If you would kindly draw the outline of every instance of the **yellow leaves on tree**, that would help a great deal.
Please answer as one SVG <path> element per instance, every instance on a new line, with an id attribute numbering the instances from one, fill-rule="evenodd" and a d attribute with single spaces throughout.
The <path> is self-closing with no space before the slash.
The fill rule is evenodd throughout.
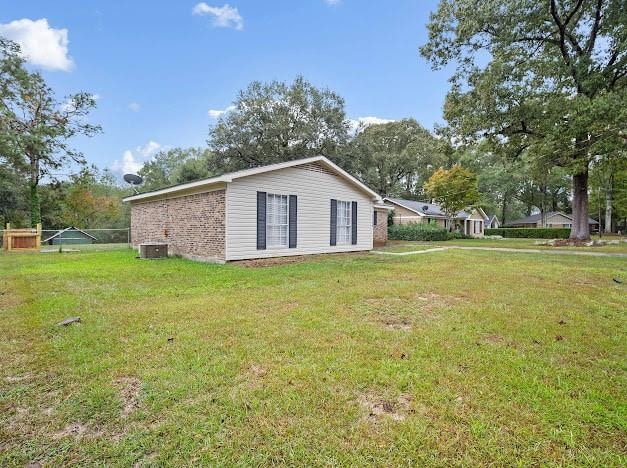
<path id="1" fill-rule="evenodd" d="M 424 186 L 426 193 L 437 203 L 441 206 L 442 210 L 449 218 L 453 218 L 458 212 L 467 208 L 473 205 L 479 201 L 479 197 L 476 174 L 458 165 L 454 165 L 451 169 L 440 168 L 431 176 Z"/>

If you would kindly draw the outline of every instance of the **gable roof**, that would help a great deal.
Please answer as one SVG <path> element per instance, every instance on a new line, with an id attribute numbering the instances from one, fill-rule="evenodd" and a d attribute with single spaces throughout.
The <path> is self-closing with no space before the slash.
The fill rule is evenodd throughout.
<path id="1" fill-rule="evenodd" d="M 447 215 L 442 211 L 440 206 L 437 204 L 419 201 L 385 197 L 384 200 L 414 212 L 420 216 L 440 218 L 447 218 Z M 466 219 L 472 214 L 462 210 L 454 217 L 457 219 Z M 483 211 L 480 212 L 485 215 Z"/>
<path id="2" fill-rule="evenodd" d="M 534 224 L 541 220 L 542 215 L 541 213 L 537 213 L 517 220 L 512 221 L 507 225 L 522 224 Z M 572 216 L 558 211 L 552 211 L 546 213 L 546 220 L 556 215 L 560 215 L 572 221 Z M 598 222 L 591 218 L 588 218 L 588 224 L 598 224 Z"/>
<path id="3" fill-rule="evenodd" d="M 317 162 L 334 172 L 354 186 L 367 193 L 376 201 L 381 202 L 381 198 L 378 194 L 354 177 L 324 156 L 316 156 L 312 157 L 295 160 L 227 173 L 219 176 L 185 183 L 141 193 L 123 198 L 123 202 L 128 202 L 186 190 L 199 187 L 208 186 L 221 183 L 229 183 L 236 179 L 249 176 Z"/>
<path id="4" fill-rule="evenodd" d="M 487 224 L 492 224 L 496 219 L 498 222 L 498 218 L 497 215 L 493 215 L 491 216 L 487 216 L 485 221 L 486 221 Z"/>
<path id="5" fill-rule="evenodd" d="M 84 231 L 73 226 L 71 226 L 64 229 L 58 231 L 54 234 L 46 239 L 42 240 L 42 242 L 46 242 L 56 237 L 57 237 L 63 233 L 71 230 L 72 231 L 77 231 L 94 240 L 97 240 L 97 238 L 85 232 Z"/>

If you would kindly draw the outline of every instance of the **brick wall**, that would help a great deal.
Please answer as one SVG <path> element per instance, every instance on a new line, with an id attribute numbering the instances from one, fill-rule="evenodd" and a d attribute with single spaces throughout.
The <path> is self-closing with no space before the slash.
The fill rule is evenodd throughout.
<path id="1" fill-rule="evenodd" d="M 172 198 L 145 202 L 134 202 L 131 206 L 131 239 L 133 246 L 148 242 L 160 242 L 167 243 L 169 253 L 199 260 L 224 262 L 225 258 L 225 190 L 215 191 Z"/>
<path id="2" fill-rule="evenodd" d="M 373 226 L 373 246 L 382 246 L 386 244 L 388 236 L 387 230 L 388 224 L 388 210 L 376 209 L 375 210 L 377 213 L 377 224 Z"/>

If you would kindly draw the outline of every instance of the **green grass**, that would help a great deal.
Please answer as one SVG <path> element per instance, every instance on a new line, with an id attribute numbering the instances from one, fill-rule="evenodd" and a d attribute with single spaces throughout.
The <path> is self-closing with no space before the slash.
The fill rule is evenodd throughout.
<path id="1" fill-rule="evenodd" d="M 422 256 L 388 257 L 365 254 L 315 257 L 303 262 L 262 268 L 208 265 L 179 259 L 136 261 L 134 251 L 86 252 L 71 254 L 16 254 L 0 256 L 0 466 L 16 466 L 36 460 L 53 467 L 65 464 L 110 465 L 365 465 L 556 465 L 623 466 L 627 462 L 626 311 L 627 261 L 623 258 L 562 257 L 455 250 Z M 78 314 L 82 322 L 62 329 L 55 323 Z"/>
<path id="2" fill-rule="evenodd" d="M 531 239 L 478 239 L 465 239 L 444 241 L 440 242 L 408 241 L 390 241 L 385 247 L 375 249 L 379 250 L 393 252 L 405 252 L 419 250 L 423 250 L 436 247 L 455 246 L 470 246 L 489 247 L 512 248 L 547 250 L 567 250 L 597 252 L 622 253 L 627 253 L 627 242 L 621 242 L 618 244 L 584 247 L 574 247 L 570 246 L 562 247 L 555 247 L 544 245 L 536 245 L 535 242 L 542 242 L 545 240 Z M 613 237 L 612 240 L 619 240 L 619 237 Z"/>

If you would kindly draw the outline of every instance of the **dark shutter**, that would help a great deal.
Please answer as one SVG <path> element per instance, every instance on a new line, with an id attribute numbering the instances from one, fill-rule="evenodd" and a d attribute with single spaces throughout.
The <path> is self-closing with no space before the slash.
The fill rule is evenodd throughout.
<path id="1" fill-rule="evenodd" d="M 336 246 L 337 226 L 337 200 L 331 198 L 330 209 L 330 246 Z"/>
<path id="2" fill-rule="evenodd" d="M 375 209 L 373 212 L 373 225 L 377 225 L 378 220 L 377 219 L 377 212 Z"/>
<path id="3" fill-rule="evenodd" d="M 297 195 L 289 195 L 289 221 L 288 219 L 289 226 L 289 248 L 295 248 L 297 245 Z"/>
<path id="4" fill-rule="evenodd" d="M 257 192 L 257 249 L 260 250 L 266 249 L 266 192 Z"/>
<path id="5" fill-rule="evenodd" d="M 357 202 L 353 201 L 351 204 L 351 219 L 352 237 L 351 242 L 353 245 L 357 244 Z"/>

